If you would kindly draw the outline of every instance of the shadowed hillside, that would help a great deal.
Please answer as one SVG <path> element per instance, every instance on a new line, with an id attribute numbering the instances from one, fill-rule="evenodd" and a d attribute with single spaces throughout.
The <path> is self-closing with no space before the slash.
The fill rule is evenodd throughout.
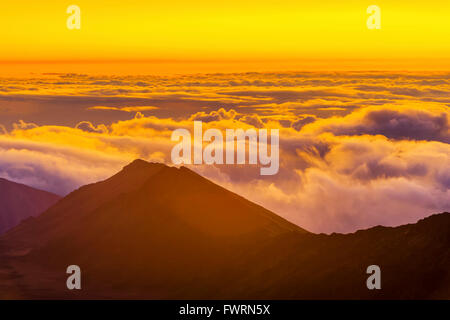
<path id="1" fill-rule="evenodd" d="M 186 168 L 176 168 L 136 160 L 117 174 L 105 181 L 85 186 L 73 192 L 37 218 L 26 221 L 0 238 L 0 298 L 138 298 L 161 299 L 228 299 L 251 298 L 259 299 L 334 298 L 449 298 L 450 242 L 450 213 L 435 215 L 414 224 L 393 228 L 377 227 L 347 235 L 314 235 L 292 224 L 269 211 L 209 181 Z M 66 267 L 73 264 L 80 265 L 82 272 L 82 291 L 70 291 L 66 289 Z M 382 290 L 372 292 L 366 288 L 366 267 L 372 264 L 380 265 L 382 272 Z"/>
<path id="2" fill-rule="evenodd" d="M 38 215 L 47 209 L 57 201 L 60 197 L 54 194 L 29 187 L 25 185 L 12 182 L 2 178 L 0 178 L 0 234 L 1 234 L 20 223 L 21 220 Z"/>

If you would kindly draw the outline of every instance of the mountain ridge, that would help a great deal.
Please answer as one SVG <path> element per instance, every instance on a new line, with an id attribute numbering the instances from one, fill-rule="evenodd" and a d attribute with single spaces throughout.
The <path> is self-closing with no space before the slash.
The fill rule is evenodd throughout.
<path id="1" fill-rule="evenodd" d="M 217 185 L 187 168 L 178 168 L 136 160 L 108 179 L 82 187 L 67 196 L 40 216 L 23 223 L 0 238 L 0 258 L 6 270 L 12 270 L 21 277 L 11 277 L 11 271 L 0 273 L 0 279 L 9 284 L 3 292 L 17 292 L 19 298 L 88 298 L 191 299 L 357 299 L 450 298 L 450 214 L 444 213 L 431 216 L 412 224 L 396 227 L 376 227 L 349 234 L 312 234 L 269 211 Z M 65 268 L 73 264 L 80 265 L 83 275 L 83 290 L 75 292 L 65 289 Z M 366 288 L 366 267 L 373 264 L 380 265 L 382 272 L 382 290 L 371 291 Z"/>
<path id="2" fill-rule="evenodd" d="M 55 194 L 28 186 L 27 185 L 11 181 L 4 178 L 0 178 L 0 235 L 10 229 L 16 226 L 23 220 L 33 216 L 37 216 L 59 200 L 61 197 Z"/>

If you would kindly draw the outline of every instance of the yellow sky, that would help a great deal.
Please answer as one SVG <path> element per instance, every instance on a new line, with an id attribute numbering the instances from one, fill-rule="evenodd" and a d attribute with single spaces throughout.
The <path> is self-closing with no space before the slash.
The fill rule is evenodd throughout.
<path id="1" fill-rule="evenodd" d="M 319 1 L 243 0 L 213 1 L 209 0 L 175 1 L 134 1 L 101 0 L 97 1 L 75 0 L 71 2 L 50 0 L 38 1 L 15 0 L 3 3 L 0 12 L 0 31 L 2 46 L 0 53 L 0 62 L 9 64 L 13 61 L 22 62 L 88 61 L 92 62 L 118 60 L 134 61 L 139 60 L 155 61 L 168 60 L 196 62 L 208 61 L 212 62 L 225 61 L 259 63 L 266 66 L 284 61 L 304 61 L 303 65 L 307 67 L 309 61 L 323 60 L 330 64 L 334 61 L 351 60 L 365 60 L 364 69 L 370 68 L 373 60 L 375 68 L 383 61 L 391 61 L 385 65 L 395 66 L 397 61 L 402 61 L 401 66 L 428 69 L 444 68 L 450 70 L 450 0 L 409 1 L 375 1 L 361 0 L 339 1 L 323 0 Z M 366 8 L 374 3 L 381 8 L 381 30 L 368 30 L 366 26 L 367 17 Z M 71 4 L 77 4 L 81 10 L 81 30 L 69 30 L 66 26 L 67 15 L 66 8 Z"/>

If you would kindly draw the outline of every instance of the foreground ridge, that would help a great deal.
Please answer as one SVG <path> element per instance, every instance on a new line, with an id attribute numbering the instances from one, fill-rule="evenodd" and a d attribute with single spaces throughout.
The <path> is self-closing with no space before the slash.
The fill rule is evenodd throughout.
<path id="1" fill-rule="evenodd" d="M 179 168 L 136 160 L 108 179 L 94 184 L 84 186 L 68 195 L 37 218 L 24 222 L 0 238 L 0 281 L 4 284 L 0 296 L 20 298 L 88 298 L 201 299 L 346 299 L 397 299 L 450 298 L 450 276 L 450 213 L 436 214 L 412 224 L 396 227 L 376 227 L 349 234 L 312 234 L 269 211 L 219 186 L 184 167 Z M 79 265 L 83 275 L 83 290 L 68 291 L 65 286 L 67 265 Z M 382 290 L 368 290 L 366 286 L 366 268 L 370 265 L 379 265 L 382 271 Z"/>

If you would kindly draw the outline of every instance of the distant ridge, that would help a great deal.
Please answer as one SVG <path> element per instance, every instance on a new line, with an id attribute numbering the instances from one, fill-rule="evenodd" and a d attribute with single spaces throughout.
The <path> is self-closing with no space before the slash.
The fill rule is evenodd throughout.
<path id="1" fill-rule="evenodd" d="M 0 178 L 0 235 L 20 223 L 21 220 L 38 215 L 47 209 L 61 198 L 57 195 L 21 184 L 13 182 L 3 178 Z"/>
<path id="2" fill-rule="evenodd" d="M 20 298 L 88 298 L 197 299 L 397 299 L 450 298 L 450 213 L 444 213 L 431 216 L 417 223 L 393 228 L 377 227 L 350 234 L 317 235 L 310 233 L 267 210 L 217 185 L 184 167 L 178 168 L 136 160 L 107 180 L 82 187 L 67 196 L 38 217 L 24 222 L 0 238 L 0 283 L 4 283 L 0 296 Z M 80 265 L 83 273 L 83 291 L 67 291 L 65 269 L 72 264 Z M 382 290 L 368 290 L 366 286 L 366 268 L 373 264 L 380 265 L 382 272 Z"/>

